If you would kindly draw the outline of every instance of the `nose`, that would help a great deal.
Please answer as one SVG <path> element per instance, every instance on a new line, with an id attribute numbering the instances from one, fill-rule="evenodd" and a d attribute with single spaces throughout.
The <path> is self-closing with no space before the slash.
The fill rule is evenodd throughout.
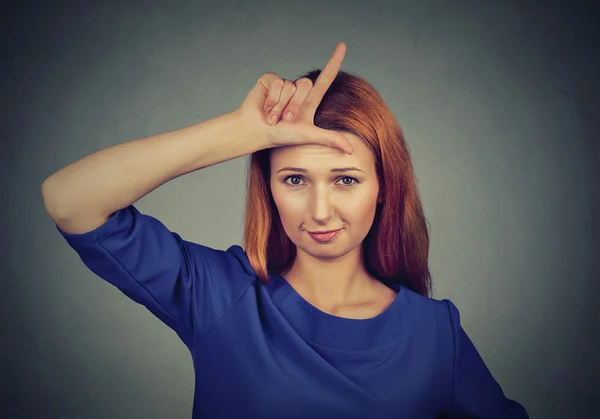
<path id="1" fill-rule="evenodd" d="M 334 201 L 332 191 L 326 188 L 319 189 L 315 189 L 315 191 L 311 198 L 311 202 L 310 207 L 311 217 L 315 220 L 319 222 L 326 222 L 332 216 L 335 211 L 334 205 Z"/>

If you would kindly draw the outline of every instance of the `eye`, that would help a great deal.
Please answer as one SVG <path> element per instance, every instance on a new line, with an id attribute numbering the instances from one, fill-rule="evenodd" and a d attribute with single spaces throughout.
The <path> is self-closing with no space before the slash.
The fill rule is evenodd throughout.
<path id="1" fill-rule="evenodd" d="M 342 183 L 344 187 L 345 186 L 352 186 L 357 183 L 359 183 L 359 181 L 352 177 L 347 176 L 339 178 L 342 179 L 348 179 L 352 181 L 351 183 Z"/>
<path id="2" fill-rule="evenodd" d="M 344 176 L 337 179 L 344 179 L 348 180 L 348 179 L 352 181 L 352 183 L 342 183 L 342 186 L 344 186 L 348 187 L 353 186 L 358 183 L 360 183 L 358 180 L 352 177 L 348 176 Z M 283 182 L 287 184 L 288 186 L 297 187 L 301 185 L 298 183 L 287 183 L 287 179 L 294 178 L 303 179 L 302 176 L 298 175 L 291 175 L 284 178 Z"/>

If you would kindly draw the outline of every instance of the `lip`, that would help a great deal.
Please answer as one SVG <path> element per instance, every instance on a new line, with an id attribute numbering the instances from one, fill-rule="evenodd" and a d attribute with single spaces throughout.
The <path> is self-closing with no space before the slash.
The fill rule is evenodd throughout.
<path id="1" fill-rule="evenodd" d="M 335 230 L 319 231 L 310 232 L 310 231 L 307 233 L 314 234 L 323 234 L 332 233 L 340 230 L 342 229 L 339 229 Z"/>
<path id="2" fill-rule="evenodd" d="M 342 229 L 341 227 L 340 229 L 336 230 L 330 231 L 327 233 L 314 233 L 308 232 L 309 236 L 314 240 L 318 242 L 326 242 L 330 241 L 336 237 L 338 236 Z"/>

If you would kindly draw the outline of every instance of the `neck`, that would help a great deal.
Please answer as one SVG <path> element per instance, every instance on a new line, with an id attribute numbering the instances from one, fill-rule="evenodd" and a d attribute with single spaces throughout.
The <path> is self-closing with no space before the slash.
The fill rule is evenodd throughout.
<path id="1" fill-rule="evenodd" d="M 370 295 L 368 291 L 373 289 L 373 281 L 377 281 L 366 272 L 363 262 L 362 245 L 358 249 L 340 257 L 327 259 L 314 257 L 303 252 L 298 252 L 292 266 L 286 271 L 281 274 L 299 294 L 319 307 L 333 308 L 356 304 Z"/>

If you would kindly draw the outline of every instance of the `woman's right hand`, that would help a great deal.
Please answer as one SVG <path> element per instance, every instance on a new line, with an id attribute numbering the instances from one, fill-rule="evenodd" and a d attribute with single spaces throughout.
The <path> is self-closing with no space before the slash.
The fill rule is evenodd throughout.
<path id="1" fill-rule="evenodd" d="M 260 77 L 239 108 L 235 111 L 240 122 L 251 129 L 266 137 L 269 148 L 305 144 L 319 144 L 334 147 L 351 154 L 353 150 L 351 145 L 344 136 L 337 132 L 319 128 L 314 125 L 314 117 L 316 110 L 327 90 L 335 79 L 345 55 L 346 47 L 341 41 L 336 47 L 329 61 L 319 75 L 314 84 L 307 78 L 301 78 L 294 82 L 283 79 L 273 72 L 267 72 Z M 285 115 L 289 112 L 293 113 L 290 120 Z"/>

